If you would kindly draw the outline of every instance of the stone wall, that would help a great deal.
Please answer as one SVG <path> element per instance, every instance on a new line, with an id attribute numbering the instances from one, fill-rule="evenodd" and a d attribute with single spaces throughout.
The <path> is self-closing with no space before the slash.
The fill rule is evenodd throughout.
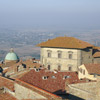
<path id="1" fill-rule="evenodd" d="M 49 65 L 51 66 L 51 70 L 58 69 L 58 65 L 62 66 L 61 67 L 61 70 L 67 71 L 69 70 L 69 66 L 72 66 L 72 71 L 78 71 L 78 66 L 83 65 L 81 64 L 95 63 L 93 62 L 98 63 L 100 62 L 100 58 L 98 59 L 93 59 L 93 54 L 92 56 L 93 50 L 92 48 L 78 49 L 74 49 L 58 48 L 52 48 L 42 47 L 41 50 L 41 63 L 45 65 L 47 67 Z M 58 51 L 61 51 L 61 58 L 58 58 Z M 69 52 L 72 52 L 72 59 L 69 59 Z M 48 51 L 52 52 L 51 53 L 51 57 L 48 57 Z"/>
<path id="2" fill-rule="evenodd" d="M 16 98 L 21 99 L 33 99 L 31 100 L 37 99 L 50 100 L 62 100 L 62 98 L 56 95 L 41 89 L 37 87 L 27 83 L 18 79 L 16 79 L 15 88 L 15 94 Z"/>
<path id="3" fill-rule="evenodd" d="M 100 63 L 100 58 L 94 58 L 94 63 L 96 64 Z"/>
<path id="4" fill-rule="evenodd" d="M 16 83 L 15 84 L 15 95 L 17 99 L 44 99 L 45 100 L 46 98 L 44 96 L 40 95 L 37 93 L 27 88 Z"/>
<path id="5" fill-rule="evenodd" d="M 88 48 L 84 49 L 81 51 L 82 55 L 82 64 L 86 64 L 94 62 L 93 61 L 93 55 L 92 57 L 93 49 L 91 48 Z"/>
<path id="6" fill-rule="evenodd" d="M 100 100 L 100 99 L 98 99 L 100 96 L 100 83 L 96 82 L 90 82 L 88 83 L 84 83 L 72 84 L 70 85 L 66 84 L 67 87 L 68 85 L 67 90 L 68 89 L 69 91 L 68 90 L 69 93 L 70 94 L 81 98 L 87 100 Z M 68 88 L 68 87 L 69 87 L 69 90 Z"/>
<path id="7" fill-rule="evenodd" d="M 69 66 L 72 66 L 72 71 L 77 71 L 78 70 L 78 66 L 81 65 L 81 50 L 77 49 L 68 49 L 62 48 L 64 49 L 58 48 L 41 48 L 41 63 L 45 65 L 47 67 L 49 64 L 51 68 L 51 70 L 58 69 L 58 65 L 62 66 L 61 67 L 61 71 L 64 71 L 62 70 L 67 71 L 69 70 Z M 69 53 L 67 52 L 72 52 L 72 59 L 69 59 Z M 58 51 L 61 51 L 61 58 L 58 58 Z M 51 51 L 51 57 L 48 57 L 48 51 Z"/>

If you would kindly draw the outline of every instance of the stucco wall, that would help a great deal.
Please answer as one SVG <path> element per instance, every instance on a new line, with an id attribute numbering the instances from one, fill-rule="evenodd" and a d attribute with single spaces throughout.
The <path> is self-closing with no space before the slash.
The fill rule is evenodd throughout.
<path id="1" fill-rule="evenodd" d="M 96 76 L 95 78 L 94 75 L 90 75 L 84 65 L 84 64 L 80 66 L 79 67 L 78 75 L 79 79 L 86 78 L 92 80 L 97 80 Z M 85 74 L 83 74 L 83 70 L 85 70 Z M 82 74 L 80 70 L 80 69 L 82 69 Z"/>
<path id="2" fill-rule="evenodd" d="M 80 64 L 81 66 L 81 50 L 73 49 L 68 49 L 54 48 L 41 48 L 41 63 L 45 65 L 47 67 L 50 63 L 51 69 L 52 70 L 57 69 L 58 65 L 61 65 L 61 70 L 63 71 L 64 70 L 68 71 L 68 66 L 71 65 L 72 65 L 72 71 L 77 71 L 77 68 Z M 68 56 L 69 53 L 68 52 L 70 51 L 73 52 L 72 56 L 73 54 L 72 59 L 69 59 Z M 47 57 L 47 51 L 50 50 L 51 52 L 51 57 L 49 57 L 51 58 Z M 62 57 L 60 58 L 58 58 L 58 51 L 61 51 L 62 53 Z"/>
<path id="3" fill-rule="evenodd" d="M 45 97 L 27 88 L 16 83 L 15 84 L 15 95 L 17 99 L 44 99 L 45 100 L 46 99 L 47 100 Z"/>

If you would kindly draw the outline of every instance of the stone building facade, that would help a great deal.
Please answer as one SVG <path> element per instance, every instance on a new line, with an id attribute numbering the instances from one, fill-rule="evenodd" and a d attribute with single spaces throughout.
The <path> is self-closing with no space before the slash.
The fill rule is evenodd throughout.
<path id="1" fill-rule="evenodd" d="M 88 43 L 72 37 L 57 37 L 57 38 L 50 40 L 47 41 L 39 44 L 37 45 L 41 47 L 41 62 L 47 69 L 52 70 L 57 69 L 55 70 L 66 71 L 78 71 L 78 67 L 83 64 L 94 63 L 100 63 L 100 58 L 97 54 L 96 54 L 95 58 L 93 55 L 98 51 L 99 51 L 99 48 L 97 51 L 97 48 L 96 48 L 94 49 L 94 46 Z M 96 57 L 98 56 L 98 60 Z M 96 49 L 96 52 L 95 50 Z"/>
<path id="2" fill-rule="evenodd" d="M 52 70 L 56 69 L 61 70 L 72 71 L 70 70 L 76 71 L 77 70 L 77 66 L 81 65 L 82 64 L 81 59 L 81 50 L 73 49 L 67 49 L 63 48 L 65 49 L 59 48 L 41 48 L 41 63 L 49 69 Z"/>

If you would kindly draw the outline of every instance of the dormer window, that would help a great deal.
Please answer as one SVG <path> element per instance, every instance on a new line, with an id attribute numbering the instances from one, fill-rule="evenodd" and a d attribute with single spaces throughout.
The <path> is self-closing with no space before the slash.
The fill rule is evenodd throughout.
<path id="1" fill-rule="evenodd" d="M 38 63 L 35 61 L 33 61 L 33 63 Z"/>
<path id="2" fill-rule="evenodd" d="M 34 69 L 36 69 L 36 66 L 34 66 Z"/>
<path id="3" fill-rule="evenodd" d="M 69 76 L 64 76 L 63 80 L 64 79 L 67 79 L 71 77 Z"/>
<path id="4" fill-rule="evenodd" d="M 38 72 L 39 72 L 40 69 L 37 69 L 36 67 L 35 71 Z"/>
<path id="5" fill-rule="evenodd" d="M 54 79 L 57 77 L 53 76 L 51 77 Z"/>
<path id="6" fill-rule="evenodd" d="M 48 76 L 43 76 L 42 79 L 47 80 L 48 78 Z"/>
<path id="7" fill-rule="evenodd" d="M 41 64 L 40 67 L 41 68 L 42 68 Z"/>

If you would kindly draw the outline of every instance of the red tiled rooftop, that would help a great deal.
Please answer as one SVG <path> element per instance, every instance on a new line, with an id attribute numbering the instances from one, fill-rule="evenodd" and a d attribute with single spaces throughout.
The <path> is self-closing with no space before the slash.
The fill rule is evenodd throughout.
<path id="1" fill-rule="evenodd" d="M 19 79 L 16 79 L 16 83 L 17 83 L 25 87 L 30 89 L 35 92 L 36 92 L 41 95 L 42 95 L 48 99 L 48 100 L 52 100 L 49 98 L 52 98 L 53 100 L 57 99 L 55 100 L 61 100 L 61 97 L 51 93 L 42 89 L 40 89 L 40 88 L 25 82 Z M 55 99 L 53 99 L 54 97 Z"/>
<path id="2" fill-rule="evenodd" d="M 1 94 L 0 95 L 0 100 L 18 100 L 16 98 L 11 95 L 7 93 L 3 93 Z"/>
<path id="3" fill-rule="evenodd" d="M 3 77 L 1 75 L 0 77 L 0 87 L 5 87 L 11 90 L 12 91 L 14 91 L 14 81 L 11 80 Z"/>
<path id="4" fill-rule="evenodd" d="M 57 92 L 61 92 L 59 91 L 64 92 L 65 90 L 65 83 L 67 79 L 69 82 L 69 84 L 73 84 L 79 82 L 78 76 L 76 72 L 59 72 L 55 73 L 50 71 L 46 71 L 45 69 L 42 69 L 38 72 L 37 72 L 34 70 L 32 70 L 20 78 L 20 80 L 24 81 L 25 82 L 40 88 L 52 93 Z M 41 78 L 44 76 L 48 76 L 48 79 L 45 80 Z M 64 76 L 71 76 L 69 78 L 65 79 L 64 80 Z M 52 76 L 55 76 L 55 78 L 52 78 Z"/>
<path id="5" fill-rule="evenodd" d="M 100 64 L 84 64 L 89 74 L 100 74 Z"/>
<path id="6" fill-rule="evenodd" d="M 95 49 L 100 50 L 100 47 L 94 46 L 93 49 Z"/>
<path id="7" fill-rule="evenodd" d="M 58 37 L 53 39 L 52 39 L 45 42 L 43 42 L 37 45 L 37 46 L 44 47 L 55 47 L 68 48 L 76 48 L 83 49 L 89 47 L 93 47 L 93 45 L 84 41 L 78 39 L 73 37 Z"/>
<path id="8" fill-rule="evenodd" d="M 93 54 L 93 56 L 94 58 L 99 57 L 100 57 L 100 51 L 96 52 Z"/>
<path id="9" fill-rule="evenodd" d="M 23 62 L 27 67 L 32 68 L 36 67 L 37 68 L 41 68 L 39 67 L 43 65 L 40 64 L 36 62 L 39 62 L 39 60 L 35 60 L 29 59 Z"/>

